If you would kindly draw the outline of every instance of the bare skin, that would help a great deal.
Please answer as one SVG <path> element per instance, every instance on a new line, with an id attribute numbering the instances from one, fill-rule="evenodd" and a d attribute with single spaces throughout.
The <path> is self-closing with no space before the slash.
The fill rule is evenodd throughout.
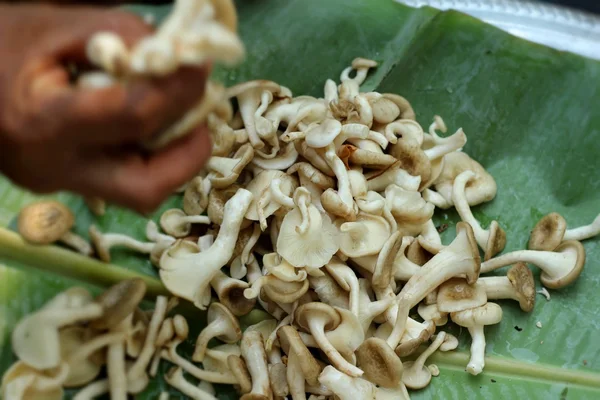
<path id="1" fill-rule="evenodd" d="M 210 155 L 209 135 L 205 127 L 198 128 L 185 138 L 156 153 L 146 154 L 135 144 L 156 135 L 176 121 L 195 103 L 203 92 L 209 68 L 183 68 L 166 78 L 140 81 L 104 89 L 78 89 L 69 83 L 69 74 L 65 66 L 67 62 L 85 63 L 85 45 L 89 37 L 99 30 L 110 30 L 119 34 L 130 44 L 151 32 L 151 27 L 134 15 L 121 11 L 82 7 L 56 7 L 45 5 L 0 5 L 0 134 L 0 171 L 17 184 L 41 194 L 65 189 L 87 196 L 95 196 L 146 213 L 154 209 L 173 191 L 196 174 Z"/>

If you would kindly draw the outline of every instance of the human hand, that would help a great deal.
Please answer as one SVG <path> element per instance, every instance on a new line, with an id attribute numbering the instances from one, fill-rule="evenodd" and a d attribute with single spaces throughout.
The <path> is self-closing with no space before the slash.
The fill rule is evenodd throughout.
<path id="1" fill-rule="evenodd" d="M 157 153 L 145 155 L 136 144 L 154 136 L 174 123 L 197 102 L 204 89 L 208 68 L 183 68 L 166 78 L 138 81 L 101 89 L 81 89 L 70 85 L 66 62 L 85 63 L 85 44 L 96 31 L 114 31 L 130 44 L 151 32 L 151 28 L 136 16 L 120 11 L 89 8 L 60 8 L 38 5 L 14 6 L 0 6 L 0 58 L 2 62 L 0 80 L 0 170 L 16 183 L 39 193 L 68 190 L 87 196 L 96 196 L 144 212 L 152 211 L 172 192 L 196 174 L 210 155 L 210 140 L 206 128 L 202 127 Z"/>

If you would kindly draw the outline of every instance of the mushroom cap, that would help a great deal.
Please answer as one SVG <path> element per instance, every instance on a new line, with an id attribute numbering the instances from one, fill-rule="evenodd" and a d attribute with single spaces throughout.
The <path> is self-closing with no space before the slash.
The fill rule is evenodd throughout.
<path id="1" fill-rule="evenodd" d="M 183 200 L 183 210 L 188 215 L 200 215 L 205 211 L 208 205 L 208 194 L 204 190 L 204 177 L 198 176 L 191 180 L 185 190 Z"/>
<path id="2" fill-rule="evenodd" d="M 49 244 L 56 241 L 72 228 L 75 222 L 75 218 L 72 212 L 64 205 L 57 201 L 49 200 L 45 200 L 29 204 L 21 210 L 18 219 L 18 230 L 21 236 L 28 242 L 35 244 Z"/>
<path id="3" fill-rule="evenodd" d="M 342 321 L 338 312 L 332 307 L 324 303 L 316 302 L 310 302 L 302 305 L 295 310 L 295 322 L 303 329 L 308 332 L 310 332 L 310 325 L 309 320 L 319 316 L 324 322 L 324 331 L 330 331 L 336 329 Z"/>
<path id="4" fill-rule="evenodd" d="M 279 279 L 273 275 L 268 275 L 265 283 L 262 289 L 267 296 L 274 301 L 289 304 L 293 303 L 302 297 L 309 289 L 309 281 L 305 279 L 301 281 L 297 281 L 287 282 Z"/>
<path id="5" fill-rule="evenodd" d="M 384 244 L 391 234 L 389 225 L 383 217 L 361 212 L 357 216 L 356 221 L 350 222 L 343 222 L 340 226 L 340 251 L 345 255 L 349 257 L 358 257 L 376 254 L 381 250 Z M 361 231 L 355 232 L 354 228 L 362 224 Z"/>
<path id="6" fill-rule="evenodd" d="M 221 225 L 223 221 L 223 216 L 225 204 L 230 198 L 234 196 L 241 187 L 235 183 L 231 185 L 222 189 L 213 188 L 210 192 L 209 196 L 209 200 L 207 210 L 207 214 L 211 222 L 218 225 Z"/>
<path id="7" fill-rule="evenodd" d="M 242 284 L 235 284 L 229 285 L 220 293 L 219 301 L 223 304 L 236 316 L 242 316 L 247 314 L 252 311 L 256 303 L 256 298 L 248 299 L 243 295 L 244 290 L 250 286 Z M 244 283 L 246 282 L 240 281 L 238 281 Z"/>
<path id="8" fill-rule="evenodd" d="M 55 387 L 45 387 L 46 390 L 40 390 L 35 383 L 36 376 L 40 376 L 52 379 L 51 372 L 46 371 L 42 372 L 29 366 L 22 361 L 17 361 L 6 371 L 2 377 L 2 393 L 7 400 L 11 398 L 9 394 L 9 385 L 14 384 L 19 387 L 23 385 L 28 387 L 23 391 L 16 389 L 18 392 L 23 394 L 22 399 L 33 400 L 62 400 L 64 393 L 63 389 L 59 384 Z M 23 380 L 23 382 L 15 382 L 19 380 Z"/>
<path id="9" fill-rule="evenodd" d="M 532 311 L 534 307 L 536 294 L 535 287 L 535 282 L 531 271 L 523 261 L 516 264 L 508 271 L 507 276 L 517 294 L 519 303 L 522 310 L 526 312 Z"/>
<path id="10" fill-rule="evenodd" d="M 83 360 L 79 359 L 76 364 L 69 363 L 69 373 L 62 385 L 65 387 L 75 387 L 82 386 L 90 382 L 96 378 L 100 372 L 102 367 L 101 363 L 94 362 L 91 356 Z M 61 359 L 68 362 L 71 355 L 77 351 L 79 347 L 84 345 L 87 340 L 91 339 L 89 330 L 81 326 L 71 326 L 61 329 L 59 334 L 60 338 L 60 345 Z"/>
<path id="11" fill-rule="evenodd" d="M 506 233 L 500 226 L 496 220 L 491 222 L 489 229 L 489 236 L 484 254 L 484 261 L 488 260 L 503 250 L 506 244 Z"/>
<path id="12" fill-rule="evenodd" d="M 339 249 L 338 240 L 338 231 L 327 214 L 320 212 L 313 204 L 308 204 L 309 224 L 308 231 L 304 234 L 300 234 L 296 228 L 302 224 L 302 215 L 300 210 L 296 208 L 288 213 L 284 218 L 281 224 L 276 246 L 279 254 L 289 263 L 295 267 L 299 267 L 320 268 L 326 264 Z"/>
<path id="13" fill-rule="evenodd" d="M 499 323 L 501 321 L 503 314 L 502 309 L 498 304 L 489 302 L 484 305 L 479 307 L 451 313 L 451 319 L 457 324 L 464 327 L 473 327 L 479 325 L 491 325 Z"/>
<path id="14" fill-rule="evenodd" d="M 217 172 L 214 177 L 210 178 L 214 188 L 224 188 L 233 184 L 238 178 L 240 174 L 244 169 L 252 160 L 254 156 L 254 149 L 250 143 L 246 143 L 239 148 L 231 158 L 238 160 L 235 166 L 234 166 L 226 177 Z"/>
<path id="15" fill-rule="evenodd" d="M 424 364 L 420 371 L 418 371 L 411 367 L 414 365 L 415 361 L 409 361 L 404 363 L 404 371 L 402 376 L 402 380 L 405 386 L 410 389 L 421 389 L 426 387 L 430 382 L 432 378 L 432 374 Z"/>
<path id="16" fill-rule="evenodd" d="M 101 330 L 113 328 L 129 315 L 134 312 L 137 307 L 144 297 L 146 292 L 146 283 L 140 278 L 132 278 L 120 282 L 110 287 L 96 298 L 95 301 L 102 305 L 104 311 L 103 316 L 89 323 L 92 328 Z"/>
<path id="17" fill-rule="evenodd" d="M 437 305 L 439 311 L 448 313 L 461 311 L 482 306 L 487 302 L 487 297 L 485 289 L 482 285 L 473 284 L 469 285 L 464 278 L 452 278 L 440 285 L 437 297 Z"/>
<path id="18" fill-rule="evenodd" d="M 229 330 L 225 333 L 216 337 L 220 340 L 226 343 L 232 343 L 236 342 L 241 339 L 242 335 L 241 328 L 237 319 L 231 312 L 228 308 L 221 304 L 217 302 L 213 302 L 208 309 L 207 320 L 209 324 L 216 321 L 221 320 L 225 320 L 227 324 L 233 327 L 233 329 Z"/>
<path id="19" fill-rule="evenodd" d="M 360 57 L 356 57 L 352 62 L 351 65 L 353 69 L 376 68 L 379 65 L 376 61 Z"/>
<path id="20" fill-rule="evenodd" d="M 388 124 L 392 122 L 397 119 L 400 114 L 400 109 L 392 100 L 385 98 L 382 95 L 381 97 L 371 100 L 371 104 L 373 115 L 374 120 L 378 123 L 384 124 Z"/>
<path id="21" fill-rule="evenodd" d="M 564 263 L 572 267 L 564 274 L 557 277 L 553 277 L 542 271 L 540 278 L 543 285 L 549 288 L 554 289 L 562 288 L 574 282 L 579 276 L 583 270 L 585 264 L 586 256 L 585 250 L 581 242 L 573 240 L 565 241 L 554 250 L 554 252 L 564 254 L 567 259 Z"/>
<path id="22" fill-rule="evenodd" d="M 390 154 L 398 160 L 400 167 L 408 172 L 411 176 L 421 176 L 421 182 L 420 189 L 423 189 L 423 185 L 430 180 L 431 172 L 431 162 L 425 153 L 417 144 L 403 140 L 398 140 L 396 144 L 391 145 L 389 149 Z"/>
<path id="23" fill-rule="evenodd" d="M 333 142 L 336 137 L 341 133 L 342 125 L 338 120 L 331 118 L 327 118 L 319 124 L 315 125 L 306 131 L 305 141 L 310 147 L 317 148 L 322 148 Z"/>
<path id="24" fill-rule="evenodd" d="M 379 338 L 371 337 L 363 342 L 356 350 L 357 366 L 364 371 L 364 378 L 378 385 L 389 388 L 393 388 L 398 386 L 402 379 L 403 366 L 401 360 L 389 346 L 385 340 Z"/>
<path id="25" fill-rule="evenodd" d="M 175 237 L 183 237 L 189 234 L 191 230 L 192 224 L 189 222 L 182 222 L 181 219 L 187 216 L 183 210 L 177 208 L 173 208 L 165 211 L 161 216 L 160 220 L 160 224 L 163 230 L 168 234 Z"/>
<path id="26" fill-rule="evenodd" d="M 259 217 L 257 204 L 264 193 L 269 190 L 270 185 L 273 180 L 279 178 L 281 179 L 280 189 L 285 195 L 290 196 L 298 185 L 295 179 L 281 171 L 277 170 L 265 170 L 256 175 L 252 181 L 246 186 L 246 190 L 250 191 L 254 196 L 244 218 L 254 221 L 258 221 Z M 281 206 L 277 201 L 270 201 L 264 209 L 264 215 L 266 219 L 278 210 Z"/>
<path id="27" fill-rule="evenodd" d="M 567 228 L 567 224 L 565 218 L 561 215 L 555 212 L 553 212 L 540 219 L 531 232 L 528 244 L 528 249 L 532 250 L 549 251 L 554 251 L 561 243 Z"/>

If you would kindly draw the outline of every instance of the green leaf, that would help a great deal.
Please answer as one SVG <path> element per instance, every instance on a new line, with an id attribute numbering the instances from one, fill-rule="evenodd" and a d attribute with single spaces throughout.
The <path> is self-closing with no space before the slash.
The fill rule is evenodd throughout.
<path id="1" fill-rule="evenodd" d="M 530 228 L 548 211 L 562 212 L 571 227 L 589 223 L 600 210 L 600 180 L 597 173 L 598 165 L 600 114 L 593 105 L 600 104 L 600 63 L 523 41 L 460 13 L 408 8 L 389 0 L 287 0 L 239 1 L 240 31 L 249 52 L 245 64 L 233 70 L 215 69 L 214 77 L 230 84 L 251 79 L 273 79 L 291 88 L 295 94 L 320 95 L 326 78 L 336 79 L 355 56 L 377 59 L 382 65 L 369 77 L 362 89 L 399 93 L 410 100 L 422 125 L 427 127 L 435 114 L 441 115 L 452 131 L 462 126 L 470 139 L 464 150 L 482 163 L 498 181 L 497 199 L 474 210 L 476 217 L 485 224 L 496 219 L 507 232 L 507 251 L 525 248 Z M 539 296 L 534 312 L 523 314 L 515 302 L 501 302 L 505 317 L 499 325 L 486 328 L 487 356 L 485 372 L 476 378 L 464 373 L 470 341 L 467 333 L 455 327 L 450 331 L 460 336 L 460 351 L 433 356 L 442 373 L 424 390 L 412 393 L 413 398 L 600 398 L 600 342 L 596 340 L 600 302 L 595 295 L 600 279 L 595 272 L 600 268 L 600 240 L 594 239 L 584 243 L 588 260 L 581 278 L 571 287 L 551 292 L 551 302 Z M 113 263 L 120 267 L 110 267 L 55 248 L 31 248 L 2 230 L 0 242 L 0 284 L 2 348 L 0 352 L 0 371 L 4 371 L 13 360 L 10 350 L 9 335 L 17 320 L 78 279 L 104 285 L 135 272 L 156 279 L 156 271 L 145 258 L 123 251 L 114 252 Z M 105 231 L 118 231 L 143 239 L 145 218 L 113 206 L 102 219 L 91 216 L 78 197 L 62 193 L 54 196 L 69 205 L 77 215 L 77 233 L 85 234 L 92 221 Z M 21 207 L 36 198 L 0 177 L 0 226 L 10 227 Z M 443 237 L 446 242 L 453 238 L 457 214 L 452 211 L 436 213 L 436 222 L 450 225 Z M 157 379 L 140 398 L 153 399 L 166 387 L 163 381 Z M 164 17 L 168 7 L 137 7 L 134 11 Z M 182 204 L 179 196 L 173 196 L 152 218 L 156 219 L 162 210 Z M 234 398 L 231 389 L 219 388 L 219 396 Z"/>

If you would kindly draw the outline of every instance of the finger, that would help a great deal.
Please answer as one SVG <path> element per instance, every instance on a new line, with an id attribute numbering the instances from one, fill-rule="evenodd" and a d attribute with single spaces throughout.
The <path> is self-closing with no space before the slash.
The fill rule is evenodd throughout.
<path id="1" fill-rule="evenodd" d="M 210 155 L 211 147 L 207 128 L 199 128 L 186 137 L 176 142 L 164 150 L 145 159 L 139 154 L 130 154 L 114 158 L 105 158 L 82 165 L 71 189 L 87 195 L 98 196 L 112 202 L 117 203 L 144 213 L 152 211 L 179 187 L 198 173 Z"/>
<path id="2" fill-rule="evenodd" d="M 185 112 L 197 104 L 202 98 L 209 68 L 182 68 L 171 75 L 163 78 L 138 80 L 126 85 L 115 85 L 107 88 L 87 90 L 57 91 L 43 99 L 42 114 L 62 120 L 64 124 L 72 127 L 77 139 L 90 143 L 113 144 L 136 142 L 149 138 L 167 129 L 181 118 Z"/>

